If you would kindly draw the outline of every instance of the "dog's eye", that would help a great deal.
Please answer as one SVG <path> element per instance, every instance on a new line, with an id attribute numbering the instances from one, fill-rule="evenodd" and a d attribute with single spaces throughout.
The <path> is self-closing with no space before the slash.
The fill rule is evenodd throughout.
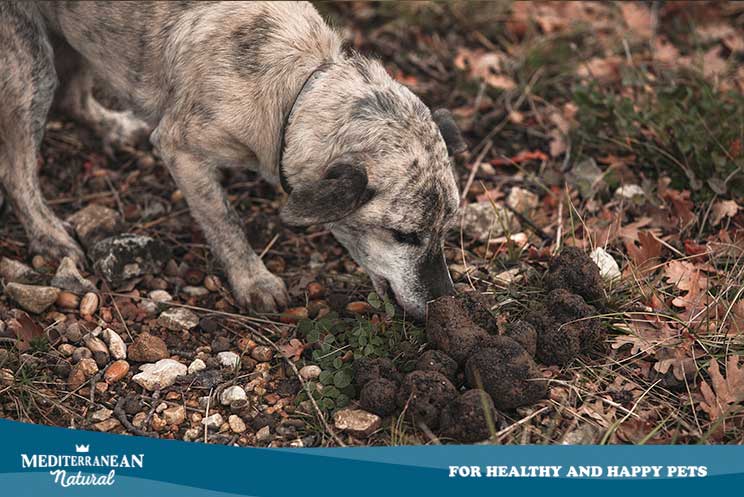
<path id="1" fill-rule="evenodd" d="M 417 233 L 408 233 L 393 229 L 392 233 L 396 241 L 402 244 L 412 245 L 416 246 L 420 245 L 420 239 Z"/>

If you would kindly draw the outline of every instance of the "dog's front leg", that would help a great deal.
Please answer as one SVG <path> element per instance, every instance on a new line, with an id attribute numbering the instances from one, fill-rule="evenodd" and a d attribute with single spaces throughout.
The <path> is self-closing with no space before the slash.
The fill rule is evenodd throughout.
<path id="1" fill-rule="evenodd" d="M 229 203 L 224 191 L 216 178 L 216 169 L 206 160 L 195 153 L 172 148 L 161 143 L 159 147 L 165 163 L 180 189 L 183 193 L 193 216 L 201 226 L 212 249 L 225 269 L 235 296 L 240 305 L 261 312 L 271 312 L 287 306 L 288 300 L 287 290 L 283 281 L 268 270 L 249 244 L 237 215 Z"/>

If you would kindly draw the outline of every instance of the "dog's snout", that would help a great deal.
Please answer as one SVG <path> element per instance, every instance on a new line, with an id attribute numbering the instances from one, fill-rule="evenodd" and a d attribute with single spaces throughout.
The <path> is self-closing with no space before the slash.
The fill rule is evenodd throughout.
<path id="1" fill-rule="evenodd" d="M 446 262 L 443 252 L 441 248 L 426 255 L 418 269 L 419 277 L 421 284 L 427 295 L 427 301 L 431 300 L 444 296 L 454 294 L 454 287 Z"/>

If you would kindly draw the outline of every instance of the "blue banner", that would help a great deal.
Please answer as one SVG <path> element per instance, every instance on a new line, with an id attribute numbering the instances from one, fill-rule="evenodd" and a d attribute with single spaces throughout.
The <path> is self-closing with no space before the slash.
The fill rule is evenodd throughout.
<path id="1" fill-rule="evenodd" d="M 744 479 L 744 446 L 612 446 L 436 446 L 321 449 L 266 449 L 219 446 L 72 430 L 0 420 L 0 496 L 106 495 L 209 496 L 293 496 L 328 495 L 379 496 L 386 493 L 420 495 L 459 495 L 463 492 L 529 492 L 598 491 L 604 496 L 640 491 L 665 491 L 686 494 L 719 491 L 730 487 L 740 494 Z"/>

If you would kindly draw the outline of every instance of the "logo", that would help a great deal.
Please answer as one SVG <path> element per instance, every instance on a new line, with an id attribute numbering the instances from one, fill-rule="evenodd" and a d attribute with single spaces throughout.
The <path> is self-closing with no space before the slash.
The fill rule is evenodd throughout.
<path id="1" fill-rule="evenodd" d="M 75 453 L 63 454 L 21 454 L 21 469 L 30 469 L 43 468 L 48 469 L 54 483 L 62 487 L 81 486 L 114 486 L 117 468 L 140 469 L 144 468 L 144 454 L 91 454 L 90 445 L 80 444 L 74 444 Z"/>

